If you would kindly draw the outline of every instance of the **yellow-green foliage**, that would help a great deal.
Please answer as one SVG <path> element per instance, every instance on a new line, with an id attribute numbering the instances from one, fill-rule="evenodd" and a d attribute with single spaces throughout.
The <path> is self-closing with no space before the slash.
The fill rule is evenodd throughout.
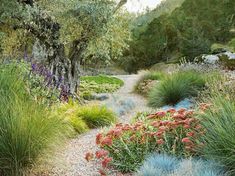
<path id="1" fill-rule="evenodd" d="M 16 56 L 16 55 L 21 53 L 20 49 L 26 41 L 30 39 L 29 35 L 26 34 L 24 30 L 13 30 L 7 26 L 2 25 L 1 27 L 0 25 L 0 32 L 3 32 L 4 34 L 1 39 L 1 43 L 0 43 L 2 51 L 2 54 L 8 56 Z"/>
<path id="2" fill-rule="evenodd" d="M 211 46 L 211 50 L 214 51 L 220 49 L 224 49 L 232 51 L 232 47 L 231 47 L 228 45 L 221 44 L 217 43 L 215 43 Z"/>
<path id="3" fill-rule="evenodd" d="M 77 116 L 84 120 L 90 128 L 93 128 L 106 126 L 111 124 L 115 122 L 116 122 L 116 117 L 114 113 L 106 107 L 105 106 L 93 105 L 87 105 L 80 107 L 77 113 Z"/>
<path id="4" fill-rule="evenodd" d="M 86 124 L 82 119 L 77 117 L 76 114 L 80 106 L 79 104 L 72 102 L 68 102 L 70 103 L 67 103 L 59 105 L 59 107 L 54 107 L 53 116 L 57 116 L 59 118 L 63 118 L 65 121 L 66 122 L 72 126 L 75 131 L 79 134 L 83 133 L 89 130 L 89 128 Z"/>
<path id="5" fill-rule="evenodd" d="M 231 47 L 233 52 L 235 52 L 235 38 L 234 38 L 228 43 L 229 47 Z"/>
<path id="6" fill-rule="evenodd" d="M 215 43 L 211 46 L 211 50 L 213 51 L 217 49 L 222 49 L 220 48 L 224 49 L 234 52 L 235 52 L 235 38 L 231 39 L 227 44 L 223 44 Z"/>
<path id="7" fill-rule="evenodd" d="M 93 104 L 89 105 L 79 105 L 78 103 L 70 102 L 65 104 L 61 104 L 59 107 L 55 107 L 54 110 L 53 117 L 56 116 L 59 118 L 63 118 L 66 122 L 70 124 L 76 132 L 80 134 L 85 132 L 89 130 L 89 126 L 91 128 L 101 127 L 109 125 L 112 123 L 116 122 L 116 118 L 115 114 L 104 106 L 97 105 Z"/>
<path id="8" fill-rule="evenodd" d="M 69 120 L 70 123 L 73 127 L 75 131 L 79 134 L 83 133 L 89 130 L 89 128 L 87 124 L 86 125 L 85 121 L 80 118 L 76 117 L 77 116 L 72 116 Z"/>

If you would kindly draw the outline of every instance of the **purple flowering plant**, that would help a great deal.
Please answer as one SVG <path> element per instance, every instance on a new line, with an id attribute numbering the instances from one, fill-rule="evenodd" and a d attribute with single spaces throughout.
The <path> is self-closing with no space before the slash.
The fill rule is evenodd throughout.
<path id="1" fill-rule="evenodd" d="M 62 77 L 57 78 L 47 67 L 42 64 L 37 63 L 32 61 L 32 58 L 28 58 L 27 55 L 24 57 L 24 61 L 20 62 L 21 63 L 21 67 L 24 67 L 27 74 L 26 73 L 28 88 L 30 93 L 36 100 L 46 104 L 50 105 L 57 102 L 63 101 L 67 102 L 69 99 L 70 93 L 69 86 L 63 83 L 64 78 Z"/>

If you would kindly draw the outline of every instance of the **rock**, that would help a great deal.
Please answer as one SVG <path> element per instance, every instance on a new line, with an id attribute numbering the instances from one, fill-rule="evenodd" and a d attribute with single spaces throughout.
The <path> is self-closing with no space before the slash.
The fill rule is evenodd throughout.
<path id="1" fill-rule="evenodd" d="M 202 58 L 204 61 L 204 63 L 213 64 L 214 64 L 218 63 L 219 59 L 219 56 L 215 55 L 203 55 Z"/>
<path id="2" fill-rule="evenodd" d="M 197 64 L 203 65 L 212 66 L 216 68 L 217 66 L 217 68 L 222 66 L 224 68 L 231 70 L 235 70 L 235 53 L 229 52 L 231 51 L 227 51 L 222 53 L 211 55 L 202 55 L 195 58 L 194 61 Z"/>
<path id="3" fill-rule="evenodd" d="M 218 54 L 218 56 L 221 56 L 224 55 L 228 57 L 226 58 L 230 60 L 235 59 L 235 53 L 233 53 L 228 51 L 223 53 Z"/>
<path id="4" fill-rule="evenodd" d="M 92 99 L 102 101 L 107 100 L 109 97 L 109 95 L 105 93 L 100 93 L 102 94 L 94 94 L 92 95 Z"/>

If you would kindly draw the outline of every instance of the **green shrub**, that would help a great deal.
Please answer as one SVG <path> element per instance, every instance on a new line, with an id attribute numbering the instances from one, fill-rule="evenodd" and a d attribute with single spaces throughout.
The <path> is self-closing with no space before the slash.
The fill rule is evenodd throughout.
<path id="1" fill-rule="evenodd" d="M 157 85 L 153 88 L 148 97 L 149 105 L 153 107 L 160 107 L 166 105 L 174 105 L 180 101 L 186 98 L 197 95 L 199 90 L 201 90 L 205 85 L 205 80 L 203 76 L 199 73 L 192 71 L 187 71 L 185 72 L 179 72 L 165 78 Z"/>
<path id="2" fill-rule="evenodd" d="M 80 118 L 85 121 L 87 125 L 91 128 L 101 127 L 109 125 L 115 122 L 116 122 L 116 117 L 114 113 L 110 110 L 104 106 L 94 105 L 84 105 L 86 106 L 81 106 L 76 113 L 77 118 Z"/>
<path id="3" fill-rule="evenodd" d="M 203 114 L 199 116 L 202 120 L 202 125 L 206 130 L 206 132 L 202 139 L 205 144 L 202 150 L 203 155 L 207 158 L 212 159 L 220 163 L 226 167 L 231 172 L 231 176 L 235 174 L 235 157 L 234 153 L 235 149 L 235 140 L 234 136 L 235 130 L 235 103 L 233 98 L 230 98 L 229 92 L 224 95 L 219 92 L 216 94 L 215 92 L 211 97 L 207 97 L 212 104 L 213 102 L 213 106 Z"/>
<path id="4" fill-rule="evenodd" d="M 25 83 L 22 78 L 22 75 L 17 66 L 8 65 L 6 66 L 0 66 L 0 129 L 0 175 L 18 176 L 23 175 L 25 171 L 37 161 L 38 157 L 46 153 L 47 156 L 56 142 L 62 142 L 65 134 L 67 133 L 67 126 L 61 119 L 50 117 L 49 111 L 42 105 L 37 104 L 37 102 L 33 101 L 25 87 Z"/>
<path id="5" fill-rule="evenodd" d="M 210 98 L 218 95 L 225 96 L 229 94 L 230 97 L 234 96 L 233 97 L 235 98 L 234 82 L 230 82 L 230 80 L 229 75 L 222 73 L 223 72 L 213 71 L 215 72 L 210 72 L 210 73 L 205 75 L 206 85 L 206 89 L 203 89 L 199 94 L 197 101 L 201 103 L 205 103 L 209 101 Z"/>

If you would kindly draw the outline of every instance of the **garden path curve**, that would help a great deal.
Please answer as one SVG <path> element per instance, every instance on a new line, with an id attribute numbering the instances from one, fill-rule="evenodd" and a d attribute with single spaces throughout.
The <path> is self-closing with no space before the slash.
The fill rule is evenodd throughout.
<path id="1" fill-rule="evenodd" d="M 52 159 L 52 162 L 46 166 L 42 166 L 44 171 L 39 174 L 41 176 L 99 176 L 97 169 L 101 166 L 94 162 L 88 162 L 84 159 L 85 153 L 90 152 L 94 152 L 97 148 L 95 144 L 95 140 L 96 134 L 102 129 L 95 129 L 88 132 L 78 136 L 75 138 L 68 141 L 62 151 L 60 150 L 56 153 L 56 157 Z M 134 87 L 141 75 L 118 75 L 114 76 L 124 81 L 124 86 L 114 93 L 109 95 L 109 99 L 108 99 L 101 103 L 108 104 L 113 102 L 115 98 L 122 99 L 129 99 L 134 103 L 135 107 L 125 114 L 119 117 L 119 121 L 124 123 L 128 123 L 135 114 L 142 111 L 149 110 L 146 105 L 146 100 L 142 97 L 138 95 L 133 93 Z M 123 175 L 114 171 L 113 176 L 119 176 Z"/>

